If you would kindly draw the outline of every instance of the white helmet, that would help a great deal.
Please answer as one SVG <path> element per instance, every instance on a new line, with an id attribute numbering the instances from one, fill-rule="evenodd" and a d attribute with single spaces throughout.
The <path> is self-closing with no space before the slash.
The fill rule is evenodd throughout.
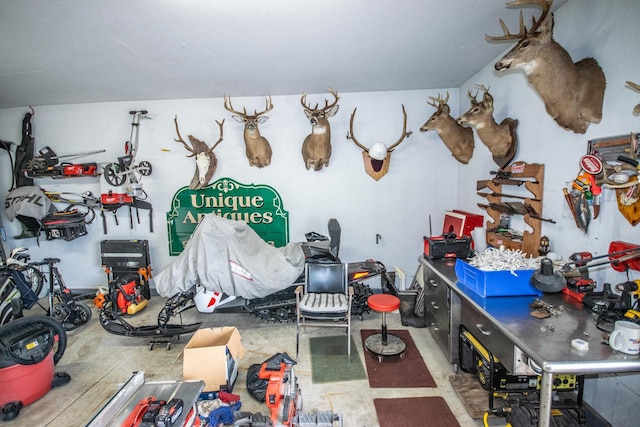
<path id="1" fill-rule="evenodd" d="M 380 161 L 385 159 L 388 151 L 387 147 L 384 143 L 380 142 L 378 142 L 373 144 L 373 146 L 369 149 L 368 153 L 370 157 L 376 160 L 380 160 Z"/>
<path id="2" fill-rule="evenodd" d="M 30 258 L 27 248 L 19 247 L 14 249 L 10 253 L 9 257 L 6 261 L 6 265 L 13 265 L 26 266 Z"/>

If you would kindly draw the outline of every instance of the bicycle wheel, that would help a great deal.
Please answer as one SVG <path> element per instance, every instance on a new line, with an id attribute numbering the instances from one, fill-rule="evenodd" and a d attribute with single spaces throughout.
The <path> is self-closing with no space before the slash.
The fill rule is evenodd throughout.
<path id="1" fill-rule="evenodd" d="M 70 307 L 63 303 L 56 303 L 54 306 L 54 317 L 61 322 L 66 331 L 72 331 L 85 324 L 92 318 L 92 311 L 87 305 L 80 303 L 76 303 Z"/>
<path id="2" fill-rule="evenodd" d="M 120 173 L 120 168 L 118 164 L 114 163 L 110 163 L 104 167 L 103 175 L 107 183 L 112 186 L 120 186 L 125 183 L 126 179 L 126 175 Z"/>
<path id="3" fill-rule="evenodd" d="M 152 172 L 152 167 L 149 161 L 141 161 L 138 166 L 138 170 L 141 175 L 144 176 L 149 176 Z"/>
<path id="4" fill-rule="evenodd" d="M 35 267 L 31 266 L 27 266 L 24 270 L 21 271 L 25 279 L 30 286 L 35 295 L 39 298 L 43 287 L 44 281 L 44 277 L 41 271 Z"/>

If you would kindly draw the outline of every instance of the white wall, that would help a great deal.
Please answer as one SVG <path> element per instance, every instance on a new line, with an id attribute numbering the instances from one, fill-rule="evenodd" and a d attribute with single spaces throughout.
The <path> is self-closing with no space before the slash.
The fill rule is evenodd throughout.
<path id="1" fill-rule="evenodd" d="M 639 226 L 633 227 L 618 213 L 614 190 L 603 190 L 601 214 L 590 224 L 588 236 L 577 229 L 563 199 L 562 188 L 580 172 L 579 158 L 586 153 L 588 140 L 640 131 L 640 117 L 633 115 L 632 108 L 640 102 L 640 94 L 626 86 L 626 80 L 640 82 L 640 58 L 638 54 L 640 3 L 635 0 L 618 0 L 611 2 L 592 0 L 572 0 L 555 13 L 554 38 L 570 53 L 574 61 L 590 56 L 595 58 L 603 69 L 607 80 L 601 124 L 592 124 L 586 134 L 577 134 L 561 129 L 546 112 L 542 101 L 527 83 L 522 72 L 496 73 L 492 62 L 465 83 L 460 89 L 460 109 L 465 111 L 470 105 L 466 94 L 476 83 L 488 86 L 494 98 L 495 118 L 499 122 L 507 116 L 519 120 L 517 131 L 520 145 L 517 160 L 545 164 L 544 207 L 543 216 L 557 220 L 557 224 L 542 223 L 542 234 L 550 237 L 552 250 L 566 258 L 575 252 L 588 251 L 595 256 L 608 253 L 609 242 L 619 240 L 640 244 Z M 617 375 L 594 381 L 588 380 L 585 389 L 585 399 L 616 426 L 635 426 L 640 418 L 640 375 Z M 489 179 L 488 171 L 496 170 L 487 149 L 481 145 L 468 166 L 459 166 L 458 207 L 470 210 L 484 200 L 475 195 L 475 179 Z M 629 280 L 640 279 L 640 272 L 619 273 L 605 266 L 590 272 L 600 286 L 607 281 L 613 285 Z M 514 44 L 505 43 L 505 50 L 509 50 Z M 505 14 L 518 12 L 505 8 Z M 496 21 L 496 35 L 501 31 Z"/>
<path id="2" fill-rule="evenodd" d="M 71 288 L 89 289 L 107 282 L 100 263 L 99 242 L 105 239 L 146 239 L 150 241 L 152 266 L 157 273 L 170 262 L 165 217 L 175 190 L 190 183 L 195 167 L 194 158 L 186 158 L 187 151 L 176 142 L 173 118 L 177 115 L 183 139 L 191 134 L 211 144 L 218 139 L 218 127 L 213 120 L 224 120 L 224 140 L 215 150 L 219 163 L 214 179 L 227 176 L 240 182 L 271 185 L 279 192 L 290 215 L 290 241 L 303 241 L 305 232 L 314 231 L 326 234 L 328 218 L 336 217 L 342 225 L 341 259 L 346 262 L 375 258 L 389 267 L 398 266 L 412 276 L 423 248 L 422 237 L 429 234 L 428 217 L 431 213 L 435 233 L 441 230 L 444 210 L 456 208 L 457 163 L 434 132 L 420 133 L 419 128 L 434 109 L 426 104 L 429 96 L 437 96 L 436 91 L 407 91 L 403 92 L 358 93 L 341 94 L 339 112 L 331 119 L 333 153 L 330 166 L 319 172 L 306 171 L 300 152 L 301 145 L 310 128 L 297 96 L 273 97 L 274 108 L 269 114 L 269 120 L 261 126 L 261 132 L 270 142 L 274 152 L 271 165 L 262 169 L 250 167 L 245 155 L 241 124 L 234 121 L 223 107 L 223 99 L 213 99 L 46 106 L 36 108 L 32 121 L 37 150 L 49 145 L 59 156 L 104 148 L 107 152 L 83 157 L 75 162 L 111 162 L 123 154 L 123 145 L 130 137 L 130 110 L 147 109 L 152 120 L 142 120 L 137 161 L 148 160 L 153 166 L 152 175 L 141 180 L 153 207 L 154 233 L 150 233 L 147 211 L 140 211 L 141 223 L 130 230 L 127 208 L 121 208 L 117 213 L 120 225 L 116 226 L 112 214 L 107 213 L 108 235 L 103 234 L 101 217 L 88 227 L 90 234 L 70 242 L 59 240 L 46 241 L 43 234 L 38 248 L 35 239 L 9 240 L 8 247 L 28 246 L 34 260 L 55 255 L 63 259 L 60 268 Z M 364 172 L 360 149 L 346 139 L 351 111 L 358 106 L 354 129 L 359 141 L 368 147 L 379 140 L 389 145 L 401 136 L 403 102 L 408 116 L 408 129 L 415 132 L 393 151 L 389 173 L 377 182 Z M 60 180 L 36 179 L 36 184 L 48 190 L 79 193 L 91 191 L 98 196 L 101 191 L 101 180 L 94 178 L 73 178 Z M 0 110 L 0 139 L 19 142 L 22 119 L 28 108 Z M 264 97 L 232 98 L 234 107 L 264 108 Z M 0 187 L 8 192 L 10 185 L 9 160 L 3 155 Z M 2 211 L 8 236 L 19 234 L 19 224 L 8 222 Z M 328 94 L 309 94 L 308 102 L 321 102 Z M 452 111 L 457 111 L 457 89 L 446 89 L 452 94 Z M 376 232 L 383 237 L 376 246 Z"/>

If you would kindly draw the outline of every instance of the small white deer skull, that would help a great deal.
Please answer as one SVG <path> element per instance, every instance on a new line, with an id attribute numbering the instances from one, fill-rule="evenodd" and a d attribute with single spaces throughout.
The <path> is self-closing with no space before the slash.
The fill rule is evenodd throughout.
<path id="1" fill-rule="evenodd" d="M 178 137 L 175 141 L 181 143 L 190 154 L 185 157 L 195 157 L 196 165 L 196 169 L 189 186 L 190 190 L 197 190 L 206 187 L 215 173 L 218 161 L 213 151 L 223 139 L 223 128 L 224 118 L 222 122 L 215 121 L 219 126 L 220 132 L 220 136 L 218 140 L 211 148 L 205 142 L 200 140 L 192 135 L 188 135 L 191 146 L 186 143 L 180 134 L 176 115 L 174 119 L 175 126 Z"/>
<path id="2" fill-rule="evenodd" d="M 390 160 L 392 151 L 406 138 L 408 138 L 413 132 L 406 130 L 407 122 L 407 115 L 403 104 L 402 106 L 403 118 L 403 132 L 399 139 L 389 147 L 385 144 L 381 142 L 376 142 L 369 148 L 359 143 L 354 134 L 353 127 L 354 120 L 357 108 L 354 108 L 350 121 L 350 132 L 346 134 L 347 139 L 351 139 L 356 145 L 363 150 L 362 154 L 365 172 L 375 180 L 377 181 L 383 177 L 389 171 Z"/>

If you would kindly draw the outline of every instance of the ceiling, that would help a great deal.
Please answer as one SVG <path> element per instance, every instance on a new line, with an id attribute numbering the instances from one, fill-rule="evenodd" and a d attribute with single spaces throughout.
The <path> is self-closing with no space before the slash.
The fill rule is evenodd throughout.
<path id="1" fill-rule="evenodd" d="M 287 95 L 324 92 L 330 86 L 341 92 L 359 92 L 457 88 L 511 45 L 485 41 L 484 34 L 502 35 L 498 20 L 501 16 L 513 32 L 518 28 L 518 10 L 505 7 L 505 2 L 497 0 L 174 0 L 0 0 L 0 108 L 97 102 L 206 98 L 217 98 L 226 93 L 235 96 Z M 531 7 L 524 9 L 526 22 L 539 11 Z M 568 0 L 555 0 L 553 11 Z"/>

